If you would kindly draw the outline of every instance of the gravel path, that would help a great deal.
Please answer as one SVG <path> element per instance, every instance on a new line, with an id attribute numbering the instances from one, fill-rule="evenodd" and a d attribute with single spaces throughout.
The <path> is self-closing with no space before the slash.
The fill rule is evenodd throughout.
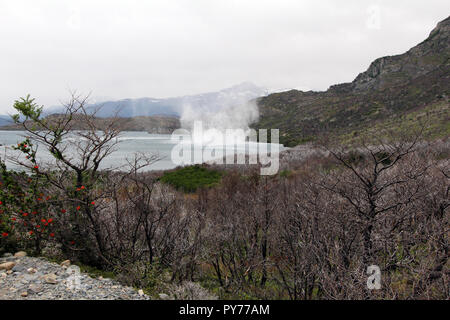
<path id="1" fill-rule="evenodd" d="M 92 278 L 87 274 L 77 272 L 77 266 L 71 265 L 69 260 L 65 261 L 60 265 L 53 263 L 41 258 L 29 257 L 23 252 L 19 252 L 14 255 L 6 254 L 0 258 L 0 300 L 14 300 L 18 299 L 33 300 L 128 300 L 146 300 L 150 299 L 141 290 L 137 291 L 130 287 L 126 287 L 111 279 Z"/>

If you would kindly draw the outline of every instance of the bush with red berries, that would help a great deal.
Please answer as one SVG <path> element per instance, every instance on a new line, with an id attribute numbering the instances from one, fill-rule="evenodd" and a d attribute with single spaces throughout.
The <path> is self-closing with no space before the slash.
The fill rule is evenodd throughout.
<path id="1" fill-rule="evenodd" d="M 25 248 L 30 248 L 38 253 L 42 248 L 42 242 L 55 237 L 54 224 L 56 218 L 50 215 L 52 211 L 50 208 L 54 203 L 51 195 L 44 193 L 48 185 L 44 175 L 40 175 L 35 155 L 35 151 L 30 141 L 28 139 L 13 148 L 25 154 L 31 170 L 19 172 L 8 170 L 4 162 L 0 162 L 0 177 L 1 181 L 0 190 L 0 228 L 2 248 L 9 247 L 13 244 Z"/>

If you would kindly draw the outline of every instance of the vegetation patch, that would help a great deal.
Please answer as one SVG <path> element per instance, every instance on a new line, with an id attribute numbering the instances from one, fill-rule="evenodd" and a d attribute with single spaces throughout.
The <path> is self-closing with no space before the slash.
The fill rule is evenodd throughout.
<path id="1" fill-rule="evenodd" d="M 173 186 L 177 189 L 186 192 L 190 193 L 194 192 L 200 188 L 206 188 L 211 187 L 218 184 L 222 176 L 222 173 L 216 170 L 209 169 L 203 166 L 197 165 L 176 169 L 173 171 L 163 173 L 165 174 L 159 180 L 163 182 L 169 184 Z"/>

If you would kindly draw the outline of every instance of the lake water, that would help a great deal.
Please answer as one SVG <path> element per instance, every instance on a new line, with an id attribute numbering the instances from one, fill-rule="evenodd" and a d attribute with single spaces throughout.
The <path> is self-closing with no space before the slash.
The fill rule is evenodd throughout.
<path id="1" fill-rule="evenodd" d="M 102 169 L 115 168 L 122 166 L 126 164 L 126 158 L 131 159 L 136 152 L 141 152 L 149 155 L 151 154 L 158 155 L 160 160 L 148 167 L 147 170 L 162 170 L 174 168 L 180 164 L 174 163 L 171 159 L 172 150 L 178 142 L 171 139 L 171 135 L 155 134 L 150 134 L 146 132 L 122 132 L 118 138 L 118 145 L 114 148 L 117 150 L 104 160 L 101 167 Z M 0 131 L 0 157 L 5 160 L 5 155 L 13 155 L 14 151 L 10 147 L 24 140 L 25 132 L 19 131 Z M 249 144 L 237 145 L 235 149 L 235 153 L 242 154 L 256 154 L 257 150 L 263 146 L 269 146 L 270 151 L 270 145 L 259 143 L 251 143 Z M 54 161 L 52 156 L 41 147 L 37 154 L 38 161 L 49 162 Z M 8 168 L 17 169 L 17 166 L 7 161 Z M 280 151 L 286 149 L 282 145 L 278 145 Z M 214 149 L 218 147 L 204 147 L 207 149 Z"/>

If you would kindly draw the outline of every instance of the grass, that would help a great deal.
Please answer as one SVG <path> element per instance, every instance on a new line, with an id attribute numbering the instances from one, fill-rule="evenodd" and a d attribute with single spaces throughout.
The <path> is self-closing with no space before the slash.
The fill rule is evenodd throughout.
<path id="1" fill-rule="evenodd" d="M 82 273 L 86 273 L 92 278 L 97 278 L 101 276 L 104 278 L 116 279 L 116 274 L 112 271 L 108 271 L 99 269 L 92 266 L 86 265 L 79 262 L 78 262 L 74 264 L 77 265 Z"/>
<path id="2" fill-rule="evenodd" d="M 84 264 L 80 262 L 72 262 L 72 265 L 75 265 L 79 267 L 81 272 L 84 273 L 88 274 L 91 278 L 97 278 L 101 276 L 104 278 L 116 279 L 116 274 L 112 271 L 108 271 L 99 269 L 95 267 Z M 39 255 L 35 257 L 42 257 L 49 261 L 57 264 L 60 265 L 66 258 L 50 256 L 51 255 Z"/>
<path id="3" fill-rule="evenodd" d="M 200 165 L 195 165 L 176 169 L 173 171 L 165 172 L 163 176 L 160 179 L 161 182 L 169 184 L 176 188 L 178 190 L 188 193 L 192 193 L 196 191 L 200 188 L 206 188 L 211 187 L 216 185 L 221 181 L 222 173 L 216 170 L 212 170 Z"/>

